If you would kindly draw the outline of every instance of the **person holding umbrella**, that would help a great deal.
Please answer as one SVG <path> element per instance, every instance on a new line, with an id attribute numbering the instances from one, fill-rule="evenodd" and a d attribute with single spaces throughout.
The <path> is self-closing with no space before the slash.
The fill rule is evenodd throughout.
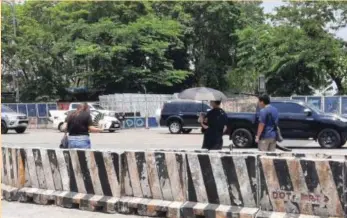
<path id="1" fill-rule="evenodd" d="M 194 88 L 188 89 L 180 93 L 177 97 L 184 99 L 189 99 L 203 101 L 209 100 L 212 108 L 204 117 L 202 112 L 200 115 L 199 120 L 203 129 L 204 134 L 204 138 L 202 148 L 210 150 L 221 150 L 223 146 L 223 135 L 227 128 L 227 121 L 228 119 L 226 114 L 220 106 L 222 101 L 227 99 L 225 95 L 221 92 L 217 90 L 209 88 L 200 87 L 198 88 Z"/>
<path id="2" fill-rule="evenodd" d="M 212 108 L 206 115 L 205 117 L 201 117 L 200 122 L 202 127 L 204 131 L 204 137 L 202 149 L 215 150 L 221 150 L 223 147 L 223 135 L 227 128 L 227 116 L 223 109 L 221 108 L 220 107 L 221 101 L 211 101 L 210 104 Z"/>

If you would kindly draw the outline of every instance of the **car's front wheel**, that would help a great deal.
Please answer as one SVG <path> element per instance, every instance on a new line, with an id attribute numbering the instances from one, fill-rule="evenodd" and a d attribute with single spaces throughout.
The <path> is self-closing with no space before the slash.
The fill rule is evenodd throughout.
<path id="1" fill-rule="evenodd" d="M 7 126 L 5 122 L 1 122 L 1 134 L 7 134 L 8 130 Z"/>
<path id="2" fill-rule="evenodd" d="M 178 121 L 173 121 L 171 122 L 170 122 L 169 126 L 169 130 L 171 134 L 177 134 L 181 133 L 182 129 L 182 126 L 180 122 Z"/>
<path id="3" fill-rule="evenodd" d="M 61 132 L 64 132 L 65 128 L 64 130 L 64 123 L 60 123 L 58 126 L 58 130 Z"/>
<path id="4" fill-rule="evenodd" d="M 333 129 L 324 129 L 319 133 L 317 138 L 319 143 L 321 147 L 326 148 L 337 148 L 341 147 L 342 142 L 340 134 L 335 130 Z"/>
<path id="5" fill-rule="evenodd" d="M 110 129 L 109 132 L 112 133 L 116 131 L 115 129 Z"/>
<path id="6" fill-rule="evenodd" d="M 253 143 L 253 138 L 252 134 L 249 130 L 242 128 L 238 129 L 236 129 L 232 134 L 231 138 L 234 145 L 238 148 L 247 148 L 252 147 Z"/>
<path id="7" fill-rule="evenodd" d="M 21 134 L 25 132 L 26 130 L 26 128 L 18 128 L 14 130 L 17 132 L 15 133 Z"/>

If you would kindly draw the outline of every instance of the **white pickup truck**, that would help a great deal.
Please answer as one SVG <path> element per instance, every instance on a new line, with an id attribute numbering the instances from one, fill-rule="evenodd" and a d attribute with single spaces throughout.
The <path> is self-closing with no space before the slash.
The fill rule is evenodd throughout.
<path id="1" fill-rule="evenodd" d="M 96 126 L 103 129 L 104 131 L 115 132 L 116 130 L 121 128 L 122 123 L 121 122 L 122 118 L 121 116 L 121 120 L 116 117 L 116 112 L 111 111 L 103 109 L 98 103 L 88 103 L 92 118 L 95 126 Z M 70 103 L 69 108 L 69 110 L 50 110 L 49 113 L 49 118 L 52 123 L 53 123 L 53 127 L 54 129 L 58 129 L 60 131 L 64 131 L 66 123 L 65 122 L 66 117 L 71 113 L 77 109 L 80 104 L 81 103 Z"/>
<path id="2" fill-rule="evenodd" d="M 89 107 L 90 110 L 96 110 L 107 116 L 115 116 L 116 112 L 114 111 L 107 110 L 100 106 L 99 103 L 87 103 Z M 81 103 L 76 103 L 75 101 L 74 103 L 70 103 L 68 111 L 69 110 L 76 110 Z"/>

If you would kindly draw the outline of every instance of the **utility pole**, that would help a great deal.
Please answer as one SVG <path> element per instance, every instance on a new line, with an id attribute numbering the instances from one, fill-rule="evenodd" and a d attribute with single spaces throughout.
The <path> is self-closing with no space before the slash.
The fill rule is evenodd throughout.
<path id="1" fill-rule="evenodd" d="M 146 129 L 149 129 L 148 116 L 149 116 L 148 112 L 148 108 L 147 95 L 147 89 L 145 85 L 143 84 L 141 84 L 142 88 L 144 89 L 145 95 L 145 107 L 146 111 L 145 120 L 145 125 Z"/>
<path id="2" fill-rule="evenodd" d="M 13 1 L 9 1 L 3 0 L 2 2 L 9 4 L 11 8 L 12 12 L 12 19 L 13 31 L 14 39 L 12 41 L 13 44 L 16 44 L 16 38 L 17 34 L 16 27 L 16 18 L 15 5 L 14 0 Z M 17 70 L 13 70 L 12 68 L 12 77 L 16 91 L 16 102 L 19 103 L 19 85 L 17 77 L 19 76 Z"/>
<path id="3" fill-rule="evenodd" d="M 260 95 L 263 94 L 267 93 L 266 92 L 266 85 L 265 76 L 261 74 L 260 76 L 259 74 L 258 81 L 258 91 Z"/>

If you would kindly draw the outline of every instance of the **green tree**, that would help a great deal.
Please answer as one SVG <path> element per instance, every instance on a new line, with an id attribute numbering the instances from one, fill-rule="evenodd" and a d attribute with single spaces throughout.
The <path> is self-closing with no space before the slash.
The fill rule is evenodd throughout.
<path id="1" fill-rule="evenodd" d="M 194 67 L 192 79 L 192 86 L 203 85 L 223 90 L 228 88 L 226 77 L 227 72 L 234 63 L 237 38 L 233 35 L 238 27 L 238 18 L 240 15 L 240 11 L 234 2 L 184 2 L 184 11 L 191 17 L 186 24 L 186 42 L 188 46 L 188 53 L 190 56 L 190 61 Z"/>
<path id="2" fill-rule="evenodd" d="M 343 24 L 345 17 L 339 21 L 333 17 L 333 11 L 340 9 L 342 10 L 345 6 L 333 3 L 297 2 L 291 2 L 287 5 L 277 9 L 277 14 L 270 16 L 273 22 L 270 24 L 255 25 L 242 29 L 237 32 L 239 39 L 237 58 L 238 61 L 237 68 L 230 74 L 231 78 L 236 74 L 240 75 L 240 79 L 232 85 L 236 86 L 239 85 L 241 89 L 250 90 L 256 83 L 255 79 L 260 74 L 265 74 L 267 78 L 267 86 L 269 94 L 278 95 L 307 94 L 311 94 L 314 89 L 327 85 L 327 80 L 332 79 L 336 83 L 339 89 L 340 93 L 344 93 L 344 88 L 342 82 L 346 74 L 346 69 L 344 65 L 346 57 L 346 50 L 343 42 L 332 35 L 325 29 L 328 23 L 335 21 L 334 28 L 340 28 Z"/>
<path id="3" fill-rule="evenodd" d="M 331 1 L 311 1 L 303 2 L 289 1 L 288 4 L 277 9 L 277 13 L 272 17 L 273 23 L 293 28 L 298 28 L 302 30 L 304 39 L 303 40 L 307 42 L 303 47 L 301 53 L 307 55 L 311 56 L 310 62 L 305 62 L 304 65 L 315 68 L 316 75 L 320 81 L 320 85 L 324 85 L 324 84 L 328 78 L 332 79 L 336 84 L 340 94 L 344 94 L 346 91 L 342 82 L 346 75 L 346 69 L 344 65 L 346 58 L 346 49 L 343 40 L 337 38 L 331 34 L 329 30 L 338 30 L 347 25 L 347 4 L 340 1 L 335 2 Z"/>
<path id="4" fill-rule="evenodd" d="M 101 89 L 107 92 L 139 90 L 139 85 L 147 85 L 150 91 L 155 91 L 158 86 L 169 87 L 183 82 L 189 73 L 186 69 L 176 68 L 171 54 L 185 46 L 182 41 L 183 27 L 179 22 L 168 17 L 163 19 L 154 13 L 150 3 L 144 2 L 33 2 L 29 1 L 22 5 L 17 6 L 17 18 L 19 22 L 15 48 L 10 44 L 3 48 L 10 58 L 17 57 L 19 64 L 18 64 L 24 75 L 22 79 L 22 100 L 34 100 L 38 96 L 44 94 L 52 98 L 56 97 L 63 98 L 66 93 L 65 88 L 77 86 L 85 86 L 96 89 Z M 12 34 L 5 32 L 2 37 L 4 43 L 10 39 Z"/>

